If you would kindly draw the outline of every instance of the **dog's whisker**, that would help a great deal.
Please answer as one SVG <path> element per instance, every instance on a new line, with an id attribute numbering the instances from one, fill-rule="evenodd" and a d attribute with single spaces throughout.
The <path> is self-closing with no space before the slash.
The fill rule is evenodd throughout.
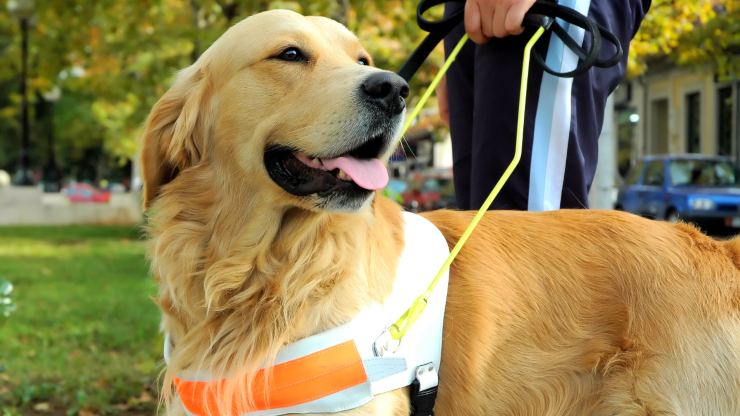
<path id="1" fill-rule="evenodd" d="M 401 147 L 407 159 L 409 159 L 409 153 L 411 156 L 411 158 L 416 158 L 416 156 L 412 149 L 410 144 L 406 138 L 405 136 L 400 139 Z"/>

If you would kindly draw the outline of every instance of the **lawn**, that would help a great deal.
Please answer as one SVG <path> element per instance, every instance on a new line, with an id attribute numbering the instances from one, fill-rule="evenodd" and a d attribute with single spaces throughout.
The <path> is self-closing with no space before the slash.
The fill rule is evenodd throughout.
<path id="1" fill-rule="evenodd" d="M 0 319 L 0 416 L 35 414 L 62 415 L 139 415 L 156 413 L 155 384 L 161 368 L 161 338 L 158 332 L 158 312 L 151 299 L 156 287 L 148 274 L 140 232 L 134 227 L 0 227 L 0 279 L 10 280 L 14 286 L 12 297 L 18 309 L 8 318 Z"/>

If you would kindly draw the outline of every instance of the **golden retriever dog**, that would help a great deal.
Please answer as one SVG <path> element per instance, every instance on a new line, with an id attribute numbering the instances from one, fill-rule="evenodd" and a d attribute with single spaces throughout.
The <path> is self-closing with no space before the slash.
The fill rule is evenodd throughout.
<path id="1" fill-rule="evenodd" d="M 289 11 L 271 11 L 252 16 L 231 27 L 194 64 L 183 70 L 150 112 L 143 142 L 144 203 L 148 209 L 151 267 L 159 286 L 158 300 L 170 349 L 162 396 L 169 414 L 185 413 L 172 385 L 180 374 L 204 372 L 225 381 L 210 410 L 212 414 L 237 414 L 247 408 L 249 385 L 258 371 L 285 345 L 350 321 L 368 302 L 382 302 L 392 288 L 399 255 L 405 245 L 401 209 L 376 190 L 385 186 L 384 167 L 405 116 L 406 83 L 396 75 L 376 68 L 356 37 L 340 24 L 322 17 L 305 17 Z M 566 210 L 546 213 L 488 212 L 450 269 L 436 415 L 740 415 L 740 239 L 717 242 L 688 225 L 654 222 L 621 212 Z M 366 404 L 342 415 L 409 415 L 409 396 L 406 388 L 379 395 Z M 451 248 L 472 218 L 472 212 L 440 211 L 423 214 L 442 231 Z"/>

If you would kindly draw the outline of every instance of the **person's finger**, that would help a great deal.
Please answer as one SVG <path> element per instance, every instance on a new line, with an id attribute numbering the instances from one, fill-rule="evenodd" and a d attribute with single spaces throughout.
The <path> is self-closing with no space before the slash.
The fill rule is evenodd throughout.
<path id="1" fill-rule="evenodd" d="M 491 19 L 492 23 L 492 36 L 499 38 L 503 38 L 509 34 L 506 30 L 505 26 L 505 22 L 508 11 L 511 5 L 507 4 L 500 4 L 496 6 L 495 11 Z"/>
<path id="2" fill-rule="evenodd" d="M 493 29 L 494 23 L 493 19 L 495 14 L 496 6 L 491 0 L 481 5 L 480 10 L 481 29 L 483 36 L 485 36 L 487 40 L 494 37 L 494 33 Z"/>
<path id="3" fill-rule="evenodd" d="M 523 32 L 523 20 L 526 13 L 532 6 L 536 0 L 522 0 L 512 5 L 507 14 L 504 25 L 507 33 L 514 35 L 519 34 Z"/>
<path id="4" fill-rule="evenodd" d="M 481 19 L 481 11 L 478 1 L 472 0 L 465 2 L 464 17 L 464 22 L 465 30 L 473 41 L 476 43 L 481 44 L 485 43 L 488 39 L 482 34 Z"/>

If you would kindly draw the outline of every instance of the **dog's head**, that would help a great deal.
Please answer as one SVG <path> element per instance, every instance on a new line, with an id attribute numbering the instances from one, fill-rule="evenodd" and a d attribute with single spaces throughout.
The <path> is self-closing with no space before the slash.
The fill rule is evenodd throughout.
<path id="1" fill-rule="evenodd" d="M 385 186 L 388 179 L 384 165 L 403 119 L 408 86 L 398 75 L 372 67 L 371 58 L 353 34 L 337 22 L 321 17 L 305 17 L 289 11 L 271 11 L 249 17 L 228 30 L 191 66 L 180 73 L 170 90 L 156 103 L 147 122 L 142 158 L 144 177 L 144 202 L 147 207 L 187 170 L 197 166 L 211 168 L 217 177 L 260 193 L 257 197 L 284 205 L 313 210 L 355 211 L 366 205 L 375 190 Z"/>

